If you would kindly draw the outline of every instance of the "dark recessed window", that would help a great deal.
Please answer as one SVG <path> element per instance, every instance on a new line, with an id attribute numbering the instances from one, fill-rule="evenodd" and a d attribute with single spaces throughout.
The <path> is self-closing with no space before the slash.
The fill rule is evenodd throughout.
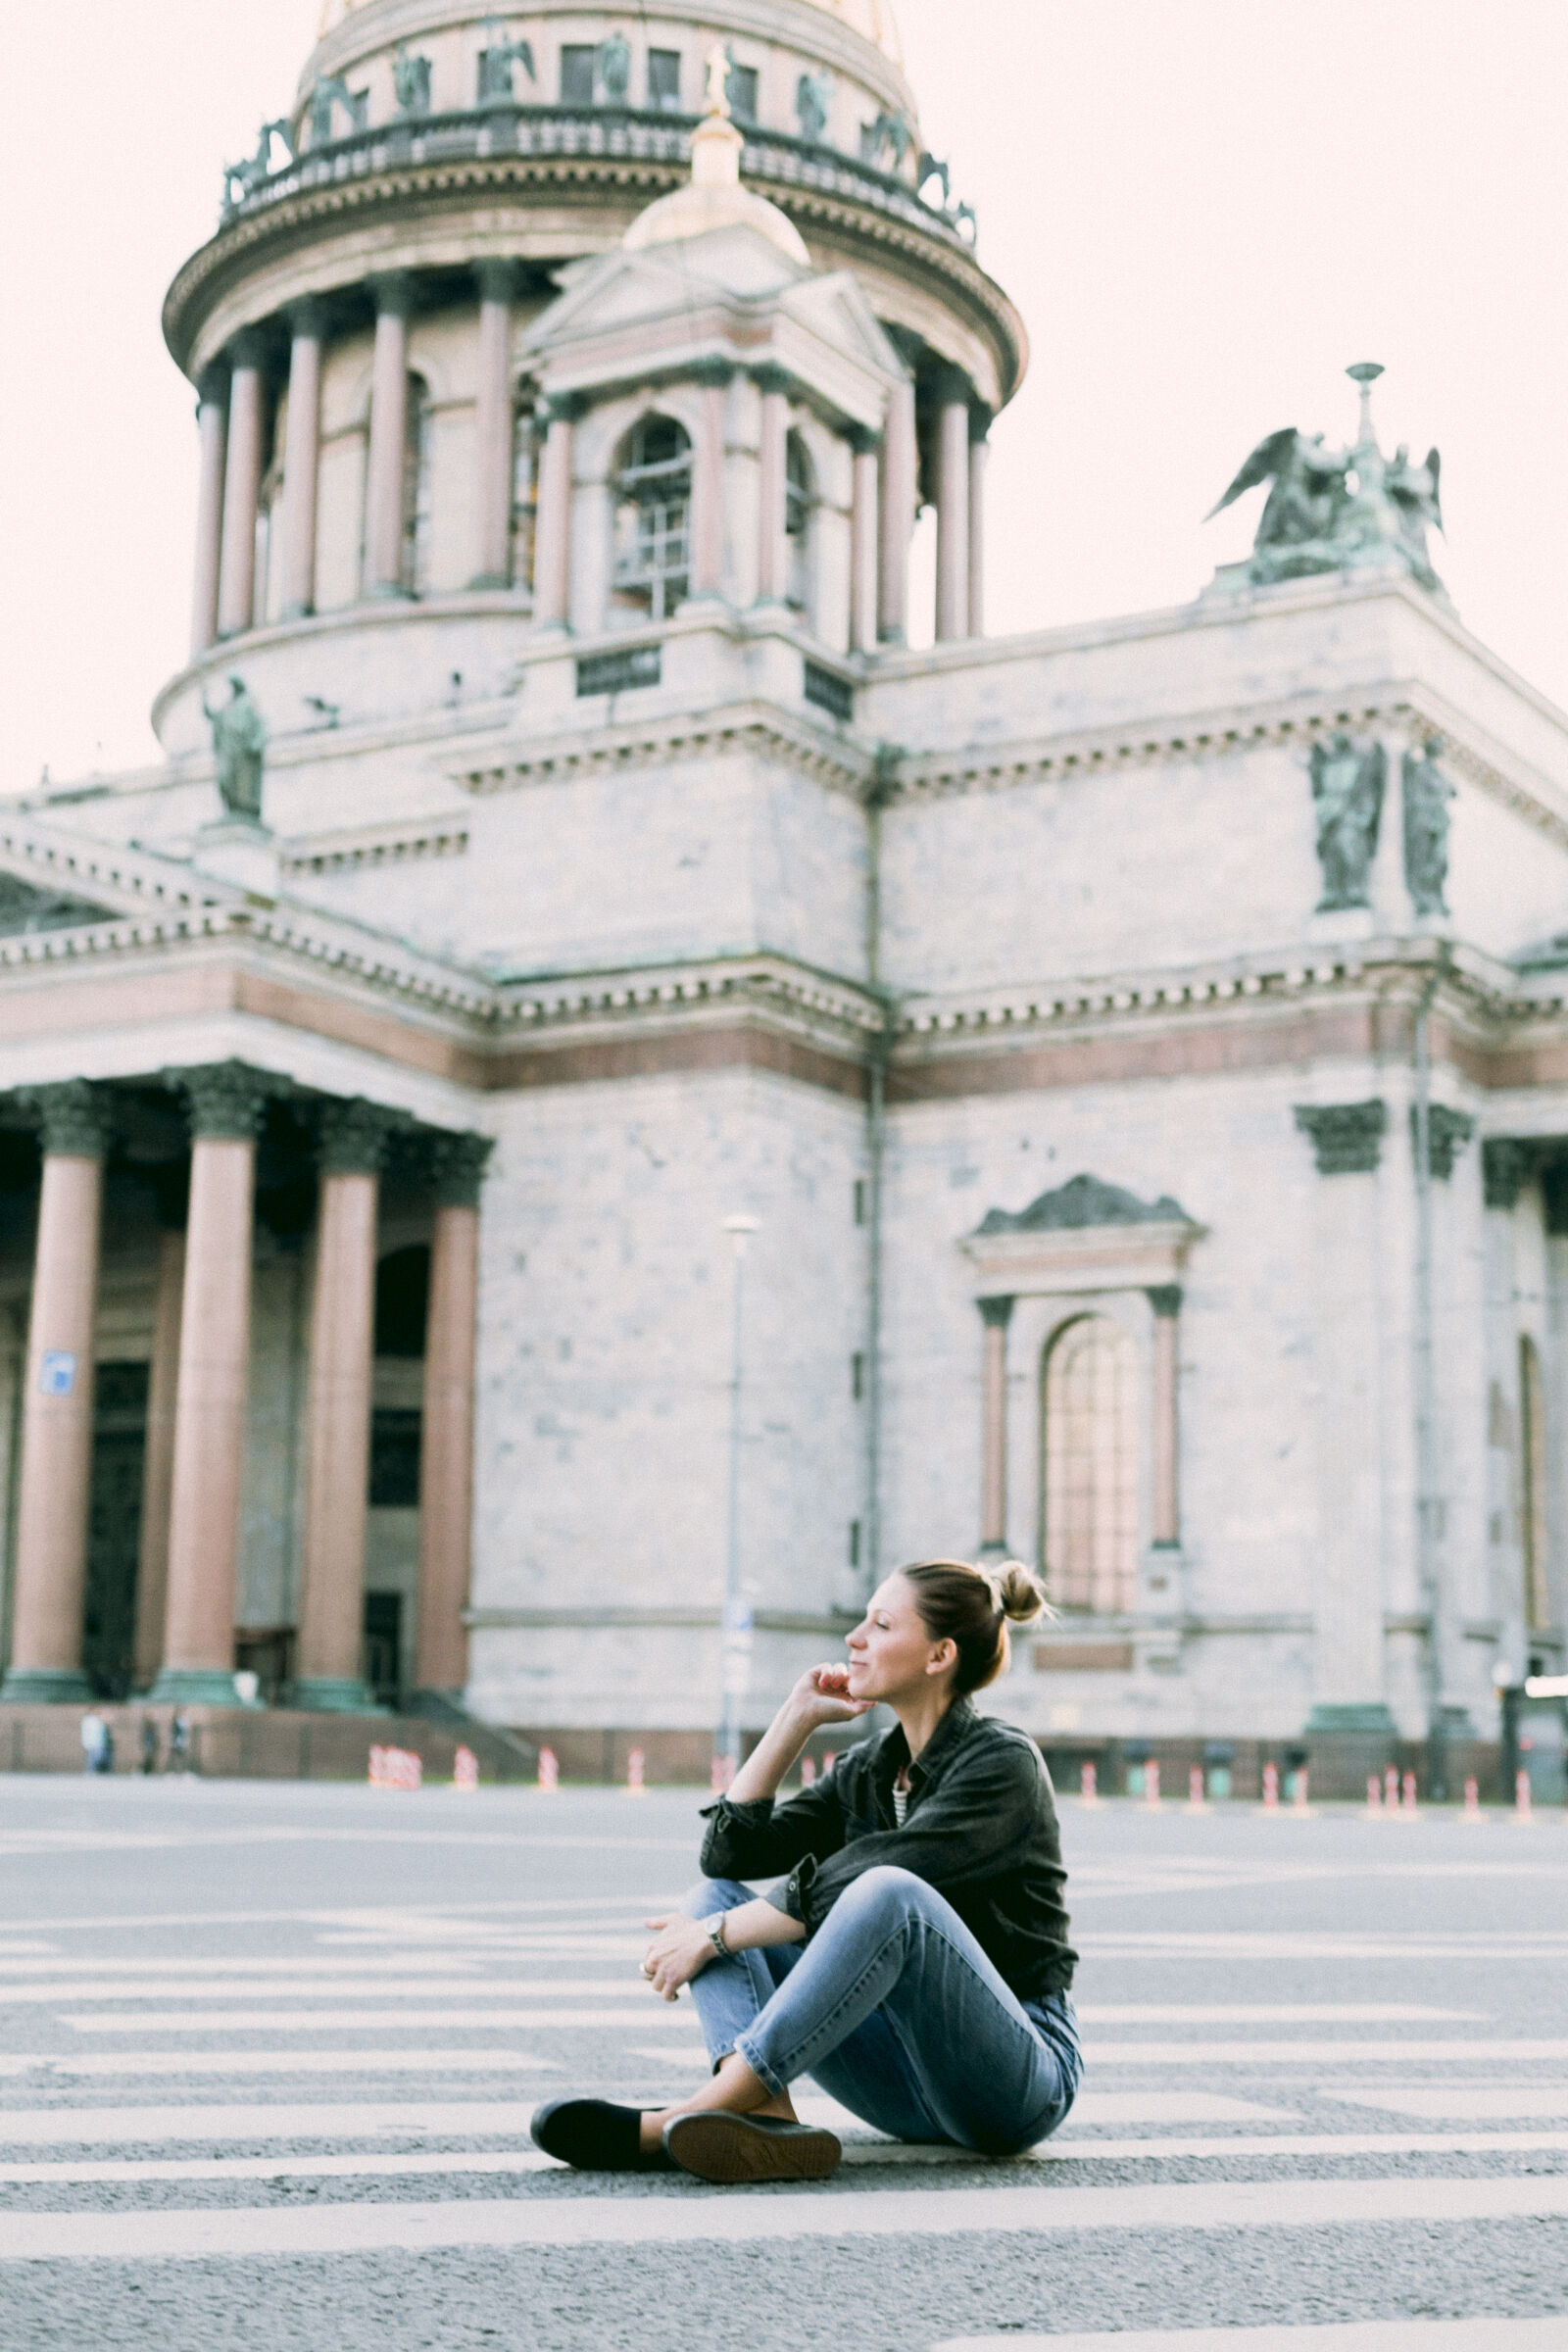
<path id="1" fill-rule="evenodd" d="M 841 721 L 851 721 L 854 715 L 854 690 L 849 683 L 817 663 L 807 661 L 804 671 L 804 697 L 807 702 L 819 708 Z"/>
<path id="2" fill-rule="evenodd" d="M 758 117 L 759 75 L 757 70 L 731 64 L 726 80 L 726 93 L 733 117 L 742 123 L 756 123 Z"/>
<path id="3" fill-rule="evenodd" d="M 379 1261 L 376 1274 L 374 1334 L 374 1353 L 381 1357 L 420 1358 L 424 1355 L 430 1253 L 426 1245 L 416 1245 L 393 1251 Z"/>
<path id="4" fill-rule="evenodd" d="M 852 1569 L 857 1569 L 860 1566 L 861 1544 L 861 1523 L 858 1520 L 850 1522 L 849 1533 L 849 1564 Z"/>
<path id="5" fill-rule="evenodd" d="M 678 51 L 650 49 L 648 61 L 648 106 L 651 111 L 678 112 L 680 107 L 681 57 Z"/>
<path id="6" fill-rule="evenodd" d="M 655 646 L 579 659 L 576 667 L 576 692 L 579 697 L 601 694 L 613 694 L 640 687 L 660 685 L 662 678 L 661 647 Z"/>
<path id="7" fill-rule="evenodd" d="M 374 1408 L 371 1418 L 368 1504 L 377 1508 L 416 1508 L 419 1502 L 422 1416 L 418 1408 Z"/>
<path id="8" fill-rule="evenodd" d="M 590 45 L 564 45 L 561 53 L 561 103 L 564 106 L 592 107 L 594 100 L 596 49 Z"/>

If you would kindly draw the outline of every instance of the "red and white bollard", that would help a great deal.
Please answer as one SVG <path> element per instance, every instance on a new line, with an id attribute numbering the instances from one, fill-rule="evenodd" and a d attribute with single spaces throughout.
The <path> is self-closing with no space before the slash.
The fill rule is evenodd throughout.
<path id="1" fill-rule="evenodd" d="M 836 1751 L 825 1751 L 822 1761 L 822 1771 L 824 1776 L 831 1774 L 836 1763 Z"/>
<path id="2" fill-rule="evenodd" d="M 1294 1812 L 1299 1816 L 1309 1814 L 1309 1775 L 1307 1767 L 1301 1766 L 1296 1772 L 1293 1804 Z"/>
<path id="3" fill-rule="evenodd" d="M 1085 1761 L 1081 1767 L 1080 1792 L 1081 1802 L 1086 1806 L 1098 1805 L 1098 1773 L 1096 1765 L 1091 1761 Z"/>
<path id="4" fill-rule="evenodd" d="M 1418 1800 L 1417 1780 L 1414 1772 L 1408 1771 L 1403 1775 L 1402 1791 L 1402 1812 L 1413 1815 L 1418 1810 Z"/>
<path id="5" fill-rule="evenodd" d="M 1262 1775 L 1262 1808 L 1267 1811 L 1277 1811 L 1279 1806 L 1279 1773 L 1277 1764 L 1271 1761 L 1264 1763 Z"/>
<path id="6" fill-rule="evenodd" d="M 1158 1810 L 1161 1804 L 1160 1786 L 1160 1769 L 1157 1760 L 1152 1759 L 1144 1767 L 1144 1801 L 1147 1807 Z"/>
<path id="7" fill-rule="evenodd" d="M 478 1788 L 478 1764 L 476 1756 L 466 1745 L 460 1745 L 455 1752 L 453 1767 L 453 1786 L 455 1790 L 472 1791 Z"/>
<path id="8" fill-rule="evenodd" d="M 1397 1811 L 1399 1803 L 1399 1776 L 1396 1768 L 1391 1765 L 1386 1771 L 1384 1778 L 1384 1796 L 1386 1809 L 1391 1812 Z"/>
<path id="9" fill-rule="evenodd" d="M 1461 1818 L 1466 1821 L 1475 1822 L 1481 1819 L 1478 1783 L 1475 1777 L 1468 1777 L 1464 1784 L 1464 1798 Z"/>
<path id="10" fill-rule="evenodd" d="M 626 1794 L 640 1797 L 646 1793 L 645 1779 L 645 1752 L 639 1747 L 633 1747 L 628 1753 L 627 1762 Z"/>
<path id="11" fill-rule="evenodd" d="M 712 1758 L 710 1774 L 710 1793 L 722 1794 L 728 1788 L 732 1775 L 732 1766 L 728 1756 L 716 1750 Z"/>
<path id="12" fill-rule="evenodd" d="M 1191 1812 L 1201 1812 L 1208 1809 L 1205 1791 L 1203 1771 L 1200 1765 L 1193 1765 L 1189 1771 L 1189 1790 L 1187 1810 Z"/>
<path id="13" fill-rule="evenodd" d="M 801 1779 L 803 1789 L 813 1788 L 816 1776 L 814 1760 L 808 1756 L 804 1756 L 801 1760 Z"/>
<path id="14" fill-rule="evenodd" d="M 1515 1776 L 1515 1820 L 1521 1823 L 1529 1823 L 1533 1821 L 1531 1785 L 1528 1771 L 1520 1769 Z"/>
<path id="15" fill-rule="evenodd" d="M 1369 1815 L 1381 1816 L 1383 1809 L 1383 1786 L 1380 1776 L 1373 1774 L 1368 1777 L 1366 1788 L 1366 1809 Z"/>
<path id="16" fill-rule="evenodd" d="M 540 1792 L 553 1793 L 559 1790 L 559 1764 L 555 1752 L 548 1745 L 539 1749 L 538 1762 L 537 1785 Z"/>

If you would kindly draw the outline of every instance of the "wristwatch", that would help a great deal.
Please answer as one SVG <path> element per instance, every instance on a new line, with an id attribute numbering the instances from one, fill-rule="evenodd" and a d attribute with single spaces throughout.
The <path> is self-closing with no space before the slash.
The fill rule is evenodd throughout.
<path id="1" fill-rule="evenodd" d="M 707 1935 L 717 1957 L 726 1958 L 731 1956 L 725 1937 L 724 1928 L 726 1915 L 721 1912 L 705 1923 Z"/>

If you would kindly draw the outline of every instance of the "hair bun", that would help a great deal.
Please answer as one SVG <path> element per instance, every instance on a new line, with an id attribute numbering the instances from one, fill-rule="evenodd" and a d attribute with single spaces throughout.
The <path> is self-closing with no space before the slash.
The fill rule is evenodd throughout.
<path id="1" fill-rule="evenodd" d="M 1048 1603 L 1044 1589 L 1036 1573 L 1018 1560 L 1002 1562 L 992 1572 L 999 1603 L 1007 1621 L 1021 1625 L 1032 1624 L 1048 1611 Z"/>

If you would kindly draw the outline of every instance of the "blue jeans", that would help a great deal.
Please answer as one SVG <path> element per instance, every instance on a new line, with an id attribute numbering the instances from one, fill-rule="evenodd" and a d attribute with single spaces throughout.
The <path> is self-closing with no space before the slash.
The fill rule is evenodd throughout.
<path id="1" fill-rule="evenodd" d="M 1082 2063 L 1072 2003 L 1060 1993 L 1020 2002 L 947 1900 L 918 1877 L 884 1865 L 867 1871 L 845 1890 L 809 1942 L 741 1951 L 707 1965 L 691 1985 L 711 2062 L 736 2052 L 775 2095 L 807 2072 L 829 2096 L 886 2134 L 905 2141 L 943 2141 L 989 2153 L 1013 2154 L 1049 2136 L 1067 2116 L 1080 2082 Z M 684 1901 L 687 1915 L 704 1919 L 754 1900 L 753 1889 L 735 1881 L 704 1881 Z"/>

